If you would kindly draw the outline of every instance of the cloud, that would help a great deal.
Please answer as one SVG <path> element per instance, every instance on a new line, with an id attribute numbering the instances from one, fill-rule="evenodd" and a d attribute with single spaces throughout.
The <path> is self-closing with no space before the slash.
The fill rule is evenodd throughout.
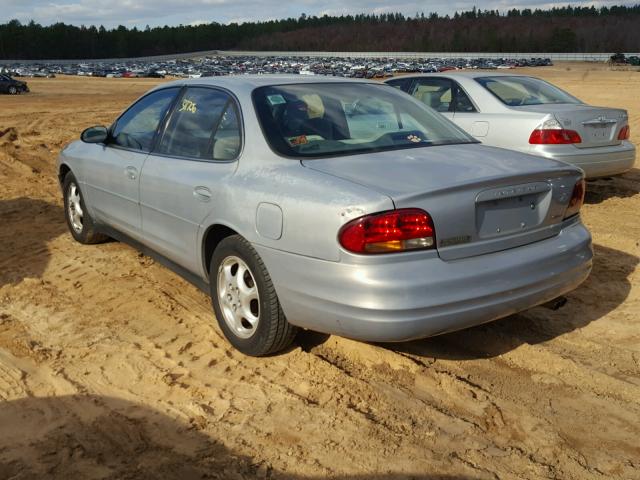
<path id="1" fill-rule="evenodd" d="M 343 14 L 400 12 L 411 17 L 418 12 L 446 14 L 452 14 L 456 11 L 470 10 L 474 6 L 481 9 L 496 9 L 503 11 L 513 8 L 543 8 L 568 5 L 596 6 L 635 3 L 622 0 L 594 0 L 566 2 L 555 2 L 547 0 L 438 0 L 430 2 L 419 1 L 361 0 L 299 0 L 295 2 L 283 2 L 279 0 L 264 0 L 260 2 L 245 0 L 151 0 L 61 0 L 1 0 L 0 23 L 16 18 L 24 23 L 33 20 L 46 25 L 57 22 L 112 27 L 122 24 L 130 26 L 193 24 L 215 22 L 225 23 L 254 21 L 278 18 L 297 17 L 304 13 L 308 15 L 339 15 Z"/>

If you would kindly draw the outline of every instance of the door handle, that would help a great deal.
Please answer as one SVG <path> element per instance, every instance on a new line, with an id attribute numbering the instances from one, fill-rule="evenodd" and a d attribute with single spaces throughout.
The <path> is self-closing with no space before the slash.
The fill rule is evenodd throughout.
<path id="1" fill-rule="evenodd" d="M 137 178 L 137 174 L 138 172 L 136 168 L 132 166 L 129 166 L 125 168 L 125 174 L 129 179 L 134 180 Z"/>
<path id="2" fill-rule="evenodd" d="M 194 188 L 193 194 L 195 198 L 201 201 L 206 202 L 210 201 L 211 199 L 212 194 L 210 189 L 206 187 L 202 186 L 198 186 Z"/>

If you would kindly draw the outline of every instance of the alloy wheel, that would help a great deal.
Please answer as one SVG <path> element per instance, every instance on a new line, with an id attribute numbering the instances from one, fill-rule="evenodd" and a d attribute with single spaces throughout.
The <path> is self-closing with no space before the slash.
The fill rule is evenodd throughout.
<path id="1" fill-rule="evenodd" d="M 81 204 L 80 192 L 76 184 L 72 182 L 68 187 L 67 198 L 67 211 L 70 223 L 76 233 L 81 233 L 83 228 L 83 215 L 84 215 Z"/>
<path id="2" fill-rule="evenodd" d="M 255 333 L 258 326 L 260 315 L 260 299 L 257 285 L 253 274 L 247 264 L 240 258 L 236 256 L 227 256 L 221 264 L 218 271 L 217 290 L 219 305 L 226 323 L 236 336 L 244 339 L 249 338 Z"/>

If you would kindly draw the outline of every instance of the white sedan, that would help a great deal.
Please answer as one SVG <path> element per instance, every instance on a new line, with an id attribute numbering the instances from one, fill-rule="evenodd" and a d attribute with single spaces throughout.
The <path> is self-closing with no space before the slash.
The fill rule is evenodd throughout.
<path id="1" fill-rule="evenodd" d="M 385 82 L 406 92 L 425 104 L 449 118 L 484 144 L 528 153 L 571 163 L 583 169 L 589 178 L 620 174 L 633 167 L 635 160 L 635 147 L 630 141 L 627 110 L 590 106 L 554 85 L 537 78 L 509 73 L 480 72 L 453 72 L 413 75 L 390 79 Z"/>

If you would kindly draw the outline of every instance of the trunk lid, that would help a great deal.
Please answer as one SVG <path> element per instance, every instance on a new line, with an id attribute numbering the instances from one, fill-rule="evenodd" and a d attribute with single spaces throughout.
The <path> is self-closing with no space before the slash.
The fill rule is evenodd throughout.
<path id="1" fill-rule="evenodd" d="M 547 104 L 516 107 L 514 108 L 519 111 L 551 114 L 564 128 L 577 131 L 582 139 L 581 143 L 573 145 L 578 148 L 588 148 L 617 145 L 622 142 L 617 138 L 622 127 L 628 123 L 628 116 L 626 111 L 622 109 L 600 107 L 578 104 L 564 104 L 560 105 Z"/>
<path id="2" fill-rule="evenodd" d="M 567 164 L 507 150 L 477 145 L 451 145 L 322 159 L 302 160 L 304 166 L 366 186 L 389 196 L 397 208 L 421 208 L 430 214 L 434 222 L 438 252 L 442 259 L 451 260 L 498 251 L 541 240 L 557 234 L 575 183 L 582 176 L 579 170 Z"/>

